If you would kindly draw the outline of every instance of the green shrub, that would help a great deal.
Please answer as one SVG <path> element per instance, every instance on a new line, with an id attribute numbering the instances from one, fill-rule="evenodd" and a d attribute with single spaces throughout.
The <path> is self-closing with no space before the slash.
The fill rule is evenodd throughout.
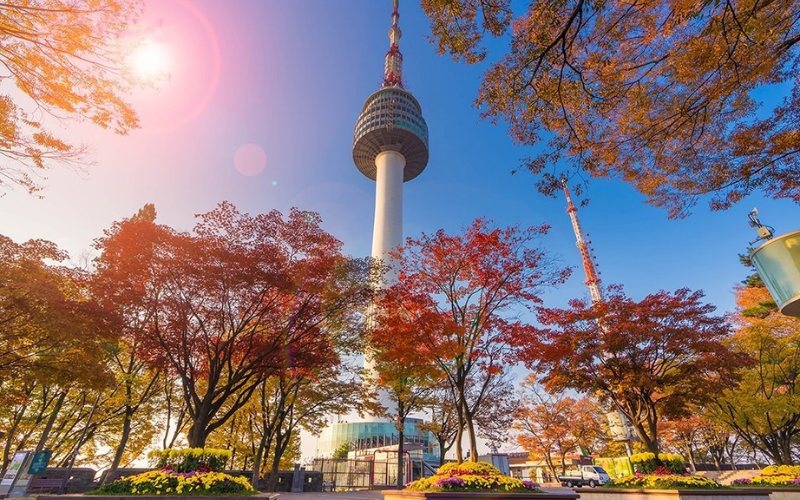
<path id="1" fill-rule="evenodd" d="M 681 474 L 685 473 L 686 469 L 685 463 L 683 457 L 677 454 L 669 453 L 659 453 L 659 458 L 665 466 L 671 471 L 677 474 Z"/>
<path id="2" fill-rule="evenodd" d="M 655 454 L 648 452 L 631 455 L 630 460 L 635 472 L 646 474 L 653 473 L 659 466 L 657 463 Z M 683 459 L 680 455 L 669 453 L 660 453 L 658 456 L 664 467 L 677 474 L 681 474 L 685 472 L 685 464 Z"/>
<path id="3" fill-rule="evenodd" d="M 185 448 L 183 449 L 176 449 L 156 450 L 149 452 L 148 457 L 154 461 L 154 465 L 159 468 L 170 468 L 178 472 L 188 472 L 205 469 L 215 471 L 223 470 L 227 462 L 231 456 L 231 452 L 228 450 L 205 448 Z"/>

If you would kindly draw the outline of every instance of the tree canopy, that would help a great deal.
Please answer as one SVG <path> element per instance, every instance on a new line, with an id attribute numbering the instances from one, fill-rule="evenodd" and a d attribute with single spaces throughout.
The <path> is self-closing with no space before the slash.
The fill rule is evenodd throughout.
<path id="1" fill-rule="evenodd" d="M 390 331 L 404 341 L 392 346 L 392 359 L 399 363 L 408 361 L 415 365 L 421 362 L 429 362 L 436 366 L 449 387 L 455 402 L 459 425 L 455 441 L 457 460 L 462 461 L 461 438 L 463 431 L 469 436 L 471 460 L 477 460 L 476 422 L 479 415 L 498 402 L 491 397 L 500 394 L 503 376 L 515 361 L 517 352 L 527 341 L 531 332 L 529 326 L 518 318 L 520 310 L 541 303 L 540 295 L 544 290 L 562 283 L 569 275 L 569 269 L 560 268 L 543 248 L 537 245 L 539 238 L 549 230 L 548 226 L 496 228 L 484 219 L 477 219 L 460 234 L 448 234 L 442 230 L 416 239 L 409 238 L 398 254 L 398 282 L 381 293 L 377 304 L 376 330 Z"/>
<path id="2" fill-rule="evenodd" d="M 725 389 L 734 387 L 738 378 L 736 369 L 750 361 L 746 354 L 733 352 L 725 344 L 730 332 L 724 317 L 712 315 L 715 306 L 702 303 L 703 292 L 682 289 L 672 292 L 660 291 L 637 301 L 626 296 L 620 288 L 612 288 L 605 301 L 590 306 L 579 300 L 570 301 L 570 308 L 541 308 L 538 316 L 542 326 L 538 340 L 523 355 L 529 366 L 542 375 L 541 379 L 546 389 L 556 392 L 571 389 L 590 394 L 596 394 L 626 416 L 646 448 L 657 455 L 659 451 L 658 423 L 661 418 L 679 418 L 687 415 L 692 407 L 708 401 Z"/>
<path id="3" fill-rule="evenodd" d="M 69 0 L 18 0 L 0 5 L 0 35 L 3 41 L 0 59 L 3 80 L 16 86 L 17 94 L 7 87 L 0 88 L 0 154 L 4 160 L 0 165 L 0 192 L 18 185 L 32 192 L 40 189 L 43 170 L 55 162 L 74 164 L 83 160 L 87 148 L 75 145 L 51 132 L 53 122 L 67 117 L 90 121 L 101 127 L 123 135 L 138 125 L 138 118 L 124 96 L 128 87 L 119 40 L 139 13 L 141 2 L 122 0 L 92 0 L 80 2 Z"/>
<path id="4" fill-rule="evenodd" d="M 753 367 L 742 370 L 740 385 L 724 392 L 716 401 L 718 419 L 737 432 L 744 442 L 762 453 L 776 464 L 789 464 L 796 463 L 800 446 L 800 395 L 797 390 L 800 379 L 800 320 L 780 314 L 764 286 L 741 287 L 737 290 L 738 328 L 730 343 L 732 348 L 750 355 L 754 361 Z"/>
<path id="5" fill-rule="evenodd" d="M 472 64 L 496 55 L 484 78 L 476 100 L 486 118 L 508 121 L 512 137 L 524 145 L 541 146 L 523 165 L 539 176 L 538 189 L 551 195 L 557 189 L 560 176 L 572 174 L 616 178 L 634 185 L 654 205 L 667 208 L 671 217 L 683 216 L 699 197 L 712 193 L 711 208 L 724 209 L 758 188 L 771 196 L 800 202 L 800 129 L 797 118 L 800 108 L 800 86 L 795 78 L 800 67 L 800 4 L 793 0 L 665 0 L 647 1 L 535 0 L 516 17 L 510 0 L 422 0 L 422 5 L 431 22 L 433 40 L 441 52 Z M 789 95 L 773 109 L 762 109 L 752 90 L 781 84 L 790 88 Z M 500 36 L 510 31 L 510 44 L 502 56 L 487 51 L 484 35 Z"/>

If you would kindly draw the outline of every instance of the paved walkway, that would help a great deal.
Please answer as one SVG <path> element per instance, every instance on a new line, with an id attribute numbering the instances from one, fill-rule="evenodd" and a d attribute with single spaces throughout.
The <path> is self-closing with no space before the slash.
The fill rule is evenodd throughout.
<path id="1" fill-rule="evenodd" d="M 318 493 L 280 493 L 279 500 L 314 500 L 318 499 L 323 500 L 382 500 L 383 497 L 380 491 L 375 490 L 373 491 L 332 492 Z M 543 488 L 543 490 L 549 493 L 569 493 L 573 490 L 556 486 Z"/>
<path id="2" fill-rule="evenodd" d="M 354 491 L 352 492 L 336 492 L 314 493 L 280 493 L 279 500 L 338 500 L 381 500 L 383 497 L 380 491 Z"/>

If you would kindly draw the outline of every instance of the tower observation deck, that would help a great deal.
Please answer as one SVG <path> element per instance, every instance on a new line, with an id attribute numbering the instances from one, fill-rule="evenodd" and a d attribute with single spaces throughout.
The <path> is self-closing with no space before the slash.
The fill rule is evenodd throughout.
<path id="1" fill-rule="evenodd" d="M 411 180 L 420 174 L 426 167 L 429 155 L 428 144 L 428 129 L 419 104 L 415 97 L 403 87 L 402 70 L 403 57 L 399 47 L 399 41 L 402 35 L 398 23 L 399 19 L 398 0 L 393 0 L 392 23 L 388 33 L 390 46 L 385 58 L 384 78 L 382 87 L 367 98 L 355 126 L 353 150 L 353 159 L 358 169 L 370 179 L 377 180 L 376 158 L 384 151 L 396 151 L 405 158 L 403 181 Z"/>
<path id="2" fill-rule="evenodd" d="M 392 23 L 388 31 L 389 47 L 385 57 L 383 85 L 368 97 L 358 118 L 354 130 L 353 159 L 356 166 L 365 176 L 376 181 L 376 200 L 372 252 L 372 258 L 383 260 L 389 269 L 384 282 L 393 282 L 395 272 L 392 268 L 388 254 L 402 244 L 402 184 L 416 177 L 425 169 L 429 157 L 427 125 L 423 117 L 421 108 L 415 97 L 403 87 L 402 67 L 403 57 L 398 45 L 402 34 L 398 24 L 399 18 L 399 0 L 393 0 Z"/>

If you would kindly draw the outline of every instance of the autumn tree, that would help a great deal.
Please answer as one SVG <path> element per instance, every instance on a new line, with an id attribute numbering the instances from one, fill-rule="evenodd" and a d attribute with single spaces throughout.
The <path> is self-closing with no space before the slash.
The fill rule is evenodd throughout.
<path id="1" fill-rule="evenodd" d="M 145 308 L 156 312 L 142 331 L 141 343 L 152 365 L 165 367 L 179 377 L 190 424 L 187 437 L 190 446 L 202 448 L 208 435 L 225 424 L 252 396 L 263 379 L 288 368 L 300 370 L 323 363 L 325 351 L 314 350 L 315 341 L 324 346 L 331 337 L 357 334 L 359 317 L 356 312 L 369 300 L 368 263 L 346 258 L 341 253 L 341 243 L 320 228 L 321 219 L 316 214 L 293 209 L 285 219 L 278 211 L 252 216 L 238 212 L 231 203 L 222 203 L 214 211 L 201 215 L 193 233 L 180 233 L 149 221 L 125 221 L 115 224 L 97 244 L 103 252 L 97 262 L 98 269 L 116 275 L 118 293 L 142 293 Z"/>
<path id="2" fill-rule="evenodd" d="M 140 3 L 120 0 L 94 0 L 87 2 L 75 2 L 71 0 L 22 0 L 3 4 L 0 10 L 0 35 L 4 43 L 0 58 L 4 81 L 15 85 L 21 99 L 7 86 L 0 96 L 0 153 L 5 159 L 0 169 L 0 191 L 18 185 L 32 192 L 40 189 L 41 171 L 56 162 L 73 164 L 82 160 L 85 153 L 84 146 L 72 144 L 52 133 L 53 125 L 46 122 L 69 117 L 90 122 L 123 135 L 138 125 L 137 115 L 123 97 L 129 87 L 123 65 L 124 52 L 120 50 L 119 42 L 141 10 Z"/>
<path id="3" fill-rule="evenodd" d="M 686 458 L 692 471 L 696 471 L 696 465 L 701 452 L 700 447 L 700 429 L 702 416 L 696 415 L 691 415 L 680 419 L 665 420 L 658 423 L 658 429 L 662 442 L 662 448 L 669 449 Z"/>
<path id="4" fill-rule="evenodd" d="M 3 461 L 4 467 L 15 451 L 29 447 L 39 450 L 49 447 L 61 439 L 58 435 L 60 426 L 69 419 L 64 416 L 65 409 L 80 393 L 101 392 L 113 382 L 106 364 L 108 352 L 116 343 L 115 333 L 101 310 L 91 298 L 86 285 L 86 273 L 62 265 L 68 256 L 49 241 L 33 240 L 20 244 L 0 235 L 0 398 L 3 409 L 0 413 L 0 428 L 3 434 Z M 72 423 L 80 426 L 80 420 Z"/>
<path id="5" fill-rule="evenodd" d="M 586 398 L 577 399 L 561 394 L 550 394 L 535 384 L 537 378 L 529 376 L 522 401 L 513 415 L 514 419 L 513 428 L 518 432 L 517 441 L 533 458 L 545 461 L 553 478 L 566 472 L 566 458 L 568 454 L 580 453 L 582 448 L 593 447 L 595 441 L 604 437 L 603 417 L 597 407 Z M 555 469 L 558 463 L 559 470 Z"/>
<path id="6" fill-rule="evenodd" d="M 426 421 L 418 425 L 419 430 L 432 433 L 439 446 L 439 466 L 444 465 L 446 453 L 450 450 L 455 443 L 455 439 L 459 428 L 463 426 L 458 420 L 455 401 L 448 386 L 440 383 L 432 389 L 428 402 L 423 406 L 427 417 Z"/>
<path id="7" fill-rule="evenodd" d="M 518 407 L 520 402 L 515 390 L 515 384 L 508 374 L 502 377 L 494 377 L 487 391 L 487 395 L 484 402 L 484 410 L 475 414 L 475 421 L 477 428 L 477 435 L 486 441 L 492 453 L 497 453 L 501 446 L 507 442 L 509 437 L 509 431 L 513 422 L 514 414 Z M 479 384 L 477 388 L 483 386 Z M 475 399 L 470 396 L 470 400 Z"/>
<path id="8" fill-rule="evenodd" d="M 576 175 L 619 179 L 634 185 L 653 205 L 666 207 L 672 217 L 683 216 L 699 197 L 712 194 L 711 208 L 726 208 L 757 188 L 774 197 L 800 201 L 800 129 L 795 118 L 800 110 L 800 88 L 795 77 L 800 66 L 800 4 L 793 0 L 659 1 L 632 4 L 624 1 L 533 1 L 516 17 L 510 0 L 422 0 L 422 6 L 431 21 L 432 38 L 441 53 L 449 53 L 454 59 L 476 64 L 490 55 L 483 37 L 510 34 L 508 49 L 494 56 L 478 92 L 477 102 L 488 119 L 510 123 L 510 134 L 520 143 L 534 146 L 547 141 L 541 152 L 523 161 L 523 165 L 539 176 L 538 189 L 550 195 L 558 190 L 558 178 L 570 172 L 558 171 L 559 159 L 568 159 Z M 789 95 L 772 109 L 764 109 L 752 94 L 753 89 L 783 84 L 790 89 Z"/>
<path id="9" fill-rule="evenodd" d="M 722 421 L 712 418 L 706 417 L 704 424 L 700 428 L 700 439 L 703 446 L 718 470 L 721 470 L 721 467 L 726 461 L 730 463 L 732 469 L 736 471 L 736 460 L 740 446 L 741 437 L 738 434 Z"/>
<path id="10" fill-rule="evenodd" d="M 141 282 L 138 287 L 120 287 L 119 283 L 132 273 L 142 276 L 147 274 L 145 268 L 152 259 L 143 258 L 126 261 L 123 265 L 110 266 L 101 260 L 91 280 L 91 288 L 93 297 L 113 320 L 115 329 L 120 334 L 118 346 L 111 351 L 109 361 L 120 389 L 113 402 L 116 407 L 112 410 L 118 417 L 119 433 L 112 432 L 108 443 L 114 448 L 113 458 L 104 479 L 111 478 L 124 458 L 134 424 L 140 425 L 137 434 L 146 435 L 142 427 L 148 425 L 155 415 L 150 411 L 162 385 L 162 370 L 148 363 L 148 358 L 143 350 L 142 339 L 148 334 L 151 322 L 157 313 L 156 302 L 149 300 L 147 282 Z M 135 246 L 152 249 L 154 242 L 147 239 L 156 217 L 155 205 L 148 204 L 132 217 L 125 221 L 126 229 L 115 238 L 97 241 L 97 247 L 108 254 L 123 255 L 126 247 Z M 142 411 L 146 414 L 140 419 Z"/>
<path id="11" fill-rule="evenodd" d="M 486 221 L 478 218 L 462 234 L 450 235 L 441 230 L 417 239 L 409 238 L 398 256 L 399 281 L 385 292 L 377 309 L 391 315 L 392 328 L 404 331 L 404 341 L 399 347 L 394 359 L 428 359 L 436 365 L 447 382 L 456 402 L 457 420 L 462 423 L 455 438 L 457 460 L 464 460 L 461 439 L 465 432 L 469 440 L 471 461 L 478 460 L 476 416 L 485 411 L 493 382 L 503 376 L 531 332 L 529 326 L 514 316 L 520 311 L 540 303 L 539 295 L 543 290 L 563 282 L 570 273 L 554 264 L 545 251 L 535 245 L 536 240 L 547 232 L 547 225 L 523 229 L 517 227 L 495 228 Z"/>
<path id="12" fill-rule="evenodd" d="M 605 301 L 591 305 L 581 300 L 571 300 L 568 308 L 540 308 L 538 317 L 542 326 L 538 339 L 523 355 L 529 365 L 542 375 L 542 382 L 546 389 L 557 392 L 570 389 L 589 394 L 597 394 L 602 402 L 618 410 L 629 419 L 637 435 L 649 451 L 659 455 L 660 445 L 657 425 L 660 419 L 686 417 L 690 407 L 705 403 L 722 391 L 734 387 L 738 378 L 737 368 L 748 361 L 748 356 L 731 351 L 724 345 L 729 336 L 729 327 L 724 318 L 712 315 L 715 306 L 702 303 L 703 292 L 680 289 L 674 292 L 661 291 L 637 301 L 626 296 L 620 287 L 615 287 L 609 290 Z"/>
<path id="13" fill-rule="evenodd" d="M 13 375 L 30 374 L 35 371 L 45 378 L 62 372 L 67 380 L 85 366 L 83 361 L 90 362 L 103 357 L 105 342 L 113 340 L 113 336 L 105 328 L 105 320 L 88 296 L 84 285 L 85 273 L 59 265 L 69 257 L 53 243 L 41 240 L 33 240 L 19 244 L 0 234 L 0 386 Z"/>
<path id="14" fill-rule="evenodd" d="M 404 476 L 405 430 L 407 418 L 413 413 L 421 411 L 425 406 L 431 403 L 430 397 L 441 382 L 443 377 L 436 364 L 426 353 L 428 347 L 421 345 L 409 345 L 408 339 L 420 325 L 407 320 L 417 318 L 425 312 L 410 312 L 395 301 L 402 300 L 402 295 L 395 293 L 396 289 L 389 289 L 379 301 L 374 318 L 374 324 L 368 335 L 368 351 L 375 378 L 374 410 L 370 412 L 390 419 L 394 424 L 398 437 L 396 486 L 402 490 L 407 480 Z"/>
<path id="15" fill-rule="evenodd" d="M 746 444 L 758 451 L 775 464 L 791 464 L 796 463 L 800 433 L 800 393 L 797 388 L 800 381 L 800 321 L 780 313 L 764 285 L 756 280 L 747 280 L 753 286 L 742 286 L 737 291 L 737 301 L 738 311 L 737 330 L 731 342 L 731 347 L 751 356 L 754 361 L 753 367 L 742 370 L 740 385 L 726 391 L 716 400 L 717 418 L 734 430 Z"/>
<path id="16" fill-rule="evenodd" d="M 290 369 L 269 378 L 257 391 L 258 403 L 251 413 L 256 431 L 258 445 L 253 468 L 253 482 L 257 481 L 257 475 L 263 470 L 267 471 L 267 490 L 274 491 L 277 484 L 278 471 L 303 429 L 317 436 L 325 426 L 329 415 L 346 413 L 359 407 L 361 391 L 360 380 L 334 350 L 329 352 L 329 359 L 313 368 L 300 370 Z"/>

